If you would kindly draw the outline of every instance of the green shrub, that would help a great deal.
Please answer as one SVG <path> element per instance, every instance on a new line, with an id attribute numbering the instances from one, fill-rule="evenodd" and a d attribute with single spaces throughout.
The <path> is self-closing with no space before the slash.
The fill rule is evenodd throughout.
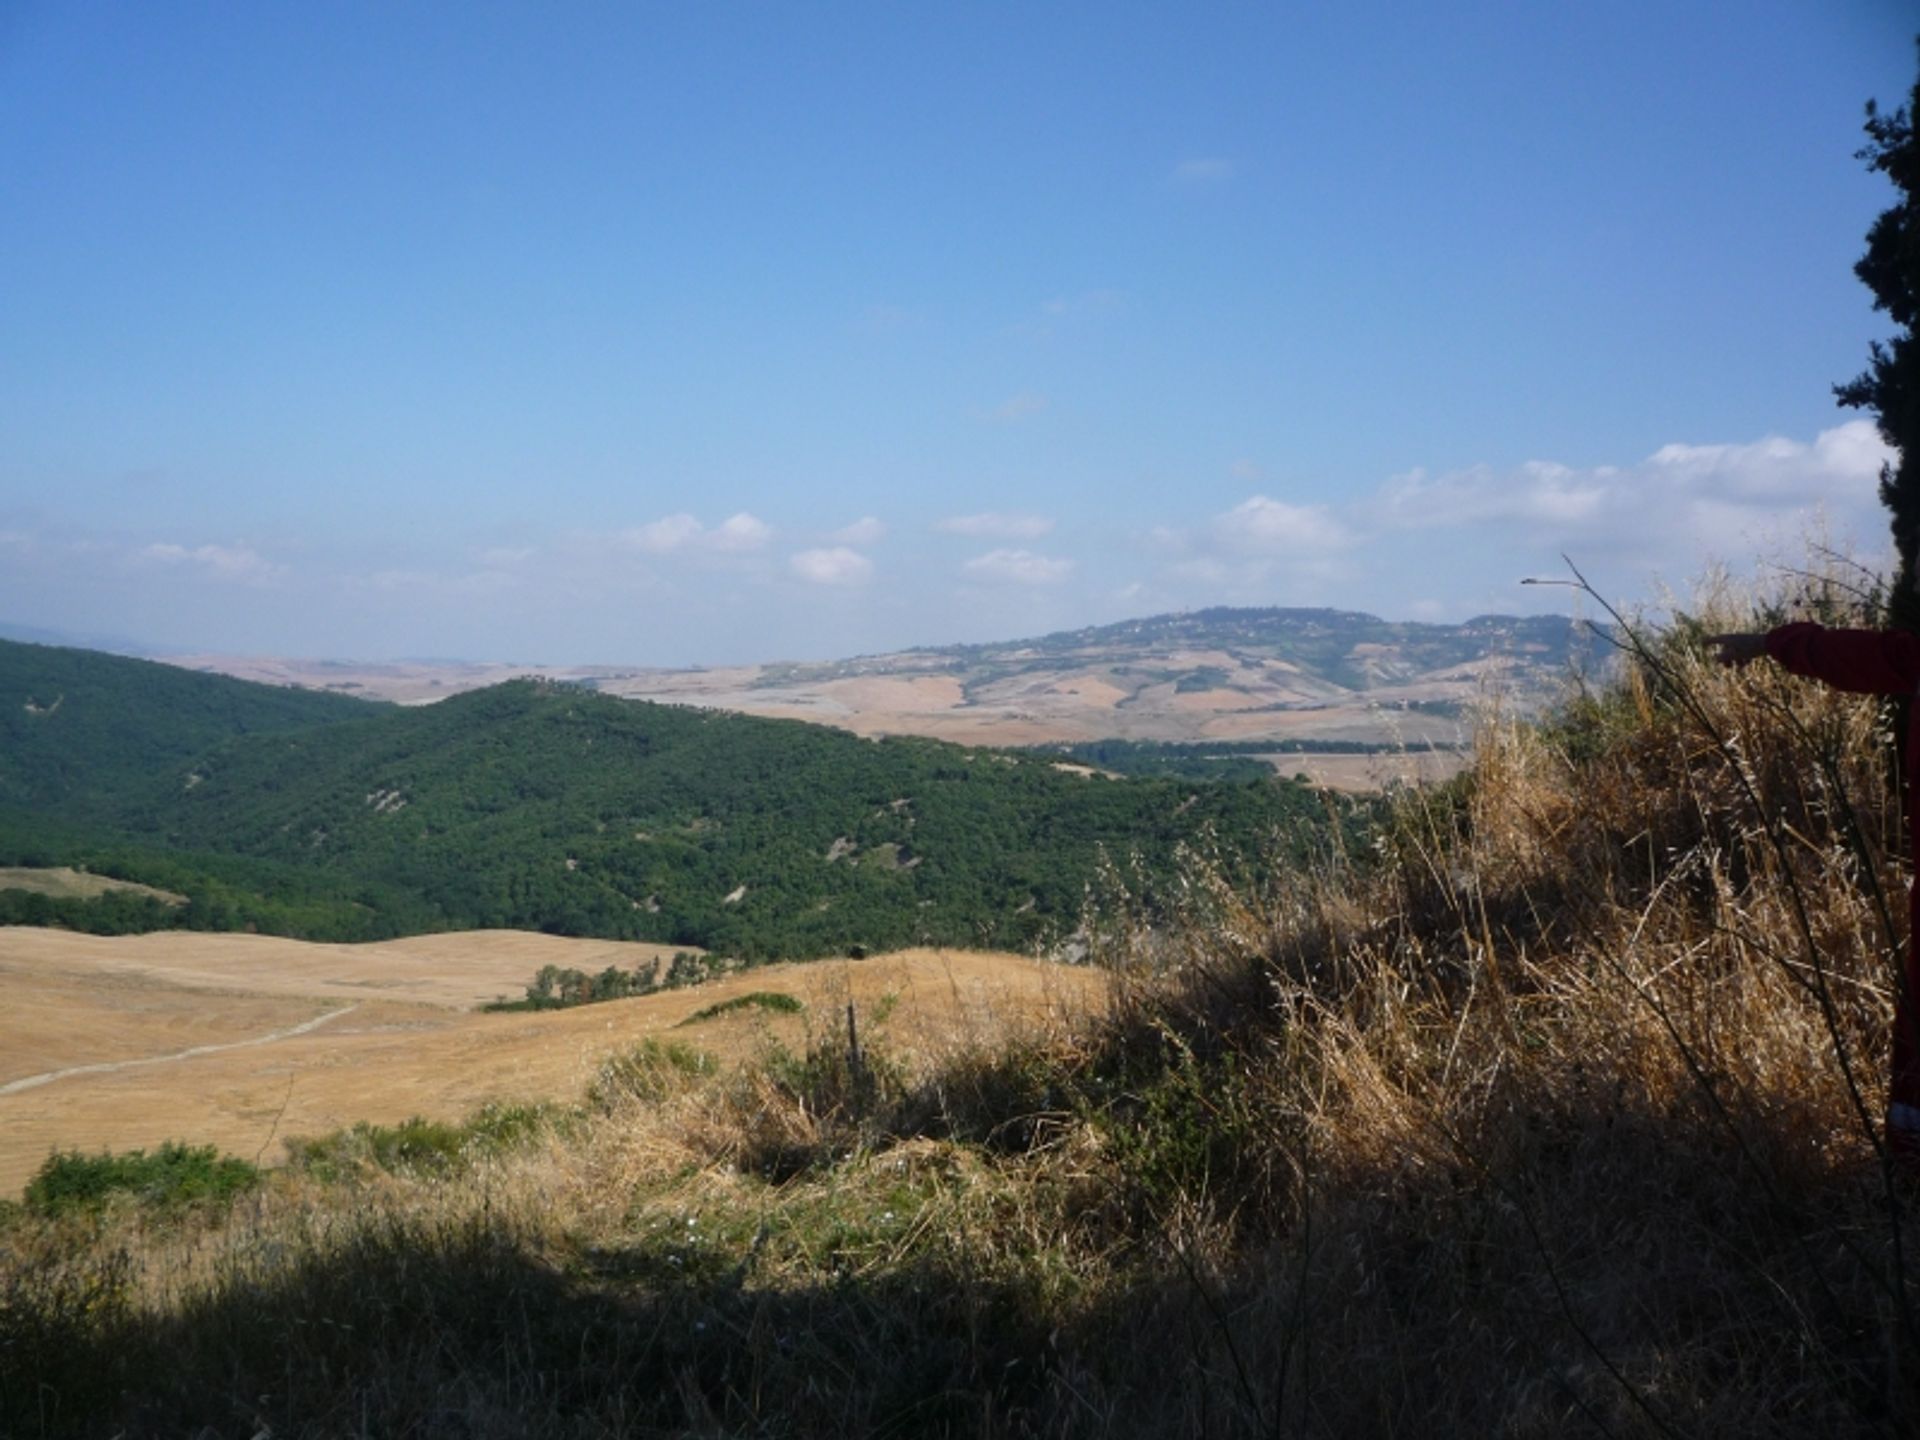
<path id="1" fill-rule="evenodd" d="M 193 1147 L 169 1140 L 153 1155 L 137 1149 L 119 1154 L 104 1151 L 91 1157 L 77 1151 L 50 1154 L 26 1187 L 24 1202 L 28 1210 L 46 1217 L 97 1211 L 116 1196 L 129 1196 L 142 1206 L 174 1212 L 192 1205 L 226 1203 L 260 1183 L 262 1173 L 252 1164 L 230 1156 L 221 1156 L 213 1146 Z"/>
<path id="2" fill-rule="evenodd" d="M 290 1165 L 323 1181 L 336 1181 L 373 1166 L 393 1174 L 451 1174 L 465 1169 L 476 1156 L 498 1154 L 525 1143 L 544 1126 L 554 1122 L 556 1111 L 548 1105 L 487 1105 L 458 1124 L 414 1116 L 392 1127 L 364 1122 L 322 1137 L 288 1139 Z"/>
<path id="3" fill-rule="evenodd" d="M 628 1053 L 607 1059 L 588 1092 L 589 1103 L 600 1109 L 610 1109 L 622 1098 L 655 1102 L 694 1081 L 712 1075 L 718 1067 L 713 1055 L 680 1042 L 664 1042 L 650 1037 Z"/>
<path id="4" fill-rule="evenodd" d="M 720 1017 L 732 1013 L 755 1008 L 783 1014 L 799 1014 L 805 1009 L 804 1003 L 795 997 L 784 993 L 755 991 L 705 1007 L 682 1020 L 679 1025 L 684 1026 Z"/>

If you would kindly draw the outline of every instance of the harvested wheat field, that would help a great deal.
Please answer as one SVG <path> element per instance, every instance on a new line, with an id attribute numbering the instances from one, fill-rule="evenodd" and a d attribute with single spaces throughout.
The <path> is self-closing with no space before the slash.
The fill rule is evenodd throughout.
<path id="1" fill-rule="evenodd" d="M 285 1136 L 320 1134 L 361 1120 L 390 1124 L 416 1114 L 451 1121 L 490 1101 L 572 1100 L 610 1054 L 666 1031 L 732 1062 L 773 1044 L 803 1045 L 813 1027 L 844 1028 L 846 1003 L 853 1002 L 869 1039 L 907 1057 L 930 1057 L 1099 1003 L 1099 975 L 998 952 L 912 950 L 866 960 L 768 966 L 656 995 L 555 1011 L 484 1013 L 472 1008 L 501 995 L 516 995 L 543 964 L 594 972 L 612 965 L 629 970 L 673 948 L 497 931 L 427 936 L 367 945 L 323 945 L 266 937 L 175 932 L 106 938 L 52 930 L 0 927 L 0 977 L 10 1001 L 0 1020 L 0 1194 L 15 1194 L 52 1149 L 149 1148 L 172 1138 L 273 1161 Z M 712 1019 L 693 1020 L 698 1011 L 757 991 L 791 995 L 806 1007 L 796 1015 L 749 1006 Z"/>

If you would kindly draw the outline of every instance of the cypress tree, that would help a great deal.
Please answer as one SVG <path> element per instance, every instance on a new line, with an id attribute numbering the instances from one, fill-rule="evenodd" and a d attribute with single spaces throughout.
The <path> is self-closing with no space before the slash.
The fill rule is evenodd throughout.
<path id="1" fill-rule="evenodd" d="M 1920 597 L 1914 586 L 1920 575 L 1920 367 L 1920 340 L 1914 332 L 1920 315 L 1920 141 L 1915 140 L 1914 117 L 1920 110 L 1920 79 L 1916 82 L 1907 105 L 1886 114 L 1867 101 L 1865 127 L 1869 142 L 1856 154 L 1871 170 L 1885 174 L 1898 192 L 1896 202 L 1880 214 L 1867 233 L 1867 250 L 1855 267 L 1855 274 L 1873 292 L 1875 309 L 1885 311 L 1897 329 L 1889 340 L 1872 342 L 1867 370 L 1834 390 L 1840 405 L 1866 410 L 1875 417 L 1881 436 L 1897 454 L 1880 471 L 1880 497 L 1888 509 L 1898 565 L 1890 609 L 1892 623 L 1906 629 L 1920 629 Z"/>

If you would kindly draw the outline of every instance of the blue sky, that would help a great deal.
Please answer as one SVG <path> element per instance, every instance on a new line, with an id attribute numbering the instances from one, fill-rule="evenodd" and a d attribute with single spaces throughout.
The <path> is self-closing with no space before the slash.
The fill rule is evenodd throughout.
<path id="1" fill-rule="evenodd" d="M 1565 593 L 1517 588 L 1567 553 L 1622 599 L 1796 545 L 1815 520 L 1878 550 L 1872 429 L 1831 401 L 1885 327 L 1850 268 L 1889 189 L 1854 161 L 1865 99 L 1898 104 L 1913 84 L 1919 15 L 1909 3 L 1053 5 L 80 5 L 0 2 L 0 621 L 179 647 L 369 658 L 422 655 L 670 664 L 823 656 L 1026 633 L 1202 604 L 1331 604 L 1420 619 L 1565 604 Z"/>

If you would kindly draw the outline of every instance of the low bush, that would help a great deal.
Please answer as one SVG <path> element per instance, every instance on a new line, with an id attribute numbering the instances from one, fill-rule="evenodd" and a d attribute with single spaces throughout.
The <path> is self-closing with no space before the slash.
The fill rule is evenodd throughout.
<path id="1" fill-rule="evenodd" d="M 655 1102 L 715 1073 L 718 1064 L 711 1054 L 681 1042 L 665 1042 L 650 1037 L 632 1050 L 605 1061 L 588 1091 L 589 1104 L 599 1110 L 609 1110 L 622 1101 Z"/>
<path id="2" fill-rule="evenodd" d="M 317 1138 L 294 1137 L 286 1141 L 290 1166 L 323 1181 L 342 1180 L 373 1167 L 391 1174 L 447 1175 L 466 1169 L 476 1157 L 499 1154 L 523 1144 L 560 1117 L 553 1107 L 544 1105 L 489 1105 L 457 1124 L 415 1116 L 393 1126 L 363 1123 Z"/>
<path id="3" fill-rule="evenodd" d="M 25 1187 L 25 1209 L 46 1218 L 97 1210 L 122 1197 L 153 1211 L 171 1212 L 194 1206 L 224 1204 L 258 1185 L 263 1175 L 254 1165 L 234 1157 L 220 1155 L 214 1146 L 195 1147 L 168 1141 L 151 1155 L 143 1150 L 87 1155 L 77 1151 L 53 1153 L 42 1165 Z"/>
<path id="4" fill-rule="evenodd" d="M 678 1024 L 684 1026 L 751 1009 L 757 1009 L 779 1014 L 798 1014 L 804 1012 L 805 1004 L 793 995 L 777 992 L 755 991 L 707 1006 L 687 1017 Z"/>

